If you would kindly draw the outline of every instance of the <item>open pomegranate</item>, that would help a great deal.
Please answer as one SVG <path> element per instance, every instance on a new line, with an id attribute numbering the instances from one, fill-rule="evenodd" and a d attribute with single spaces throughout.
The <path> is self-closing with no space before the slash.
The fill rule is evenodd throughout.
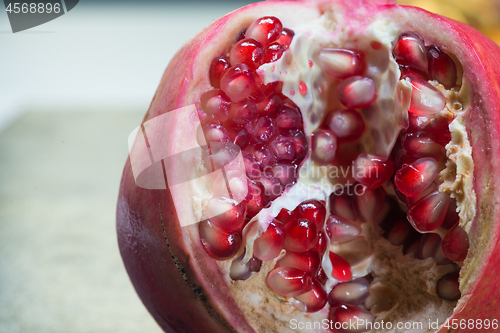
<path id="1" fill-rule="evenodd" d="M 417 8 L 399 6 L 388 1 L 337 1 L 270 1 L 247 6 L 216 21 L 183 47 L 169 65 L 132 147 L 142 146 L 142 153 L 132 152 L 124 171 L 118 203 L 117 222 L 119 246 L 127 270 L 140 298 L 163 329 L 169 332 L 436 332 L 498 331 L 500 274 L 499 167 L 500 50 L 493 42 L 467 26 Z M 146 170 L 149 165 L 159 166 L 141 179 L 134 170 Z M 168 122 L 156 127 L 155 118 L 169 115 Z M 154 175 L 167 180 L 163 186 L 154 186 Z M 239 159 L 243 172 L 229 166 Z"/>

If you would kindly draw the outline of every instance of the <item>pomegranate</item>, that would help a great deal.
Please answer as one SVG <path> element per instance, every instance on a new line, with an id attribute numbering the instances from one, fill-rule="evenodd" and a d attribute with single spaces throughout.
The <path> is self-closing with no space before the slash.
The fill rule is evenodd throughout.
<path id="1" fill-rule="evenodd" d="M 129 276 L 146 307 L 165 332 L 436 332 L 498 331 L 500 246 L 499 197 L 496 186 L 500 153 L 498 141 L 500 86 L 500 48 L 470 27 L 417 8 L 397 6 L 390 0 L 354 1 L 268 1 L 244 7 L 216 21 L 185 45 L 170 63 L 141 126 L 130 137 L 131 152 L 123 173 L 117 211 L 118 244 Z"/>

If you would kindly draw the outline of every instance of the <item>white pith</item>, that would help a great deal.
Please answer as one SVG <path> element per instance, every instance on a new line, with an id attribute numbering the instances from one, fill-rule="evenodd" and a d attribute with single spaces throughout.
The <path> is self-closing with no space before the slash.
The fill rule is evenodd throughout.
<path id="1" fill-rule="evenodd" d="M 406 117 L 411 89 L 407 82 L 398 80 L 400 73 L 391 55 L 392 44 L 401 31 L 397 25 L 385 19 L 378 19 L 360 34 L 356 43 L 352 42 L 353 38 L 342 33 L 342 20 L 332 12 L 326 12 L 317 20 L 300 25 L 288 26 L 296 33 L 290 48 L 279 61 L 259 67 L 259 74 L 268 82 L 279 80 L 283 82 L 283 93 L 293 100 L 302 111 L 305 123 L 305 133 L 308 137 L 318 126 L 326 112 L 342 107 L 335 97 L 327 102 L 326 91 L 321 92 L 313 87 L 335 86 L 336 82 L 325 75 L 316 62 L 318 52 L 324 47 L 330 47 L 363 50 L 368 61 L 380 61 L 380 57 L 370 54 L 370 41 L 379 41 L 383 46 L 383 55 L 389 62 L 388 69 L 380 73 L 375 66 L 369 66 L 365 75 L 374 80 L 378 91 L 377 103 L 369 112 L 377 118 L 366 122 L 368 127 L 360 141 L 364 151 L 388 156 Z M 353 279 L 372 272 L 375 277 L 372 287 L 388 286 L 396 293 L 421 293 L 437 298 L 435 291 L 436 281 L 446 273 L 453 271 L 451 265 L 437 266 L 432 259 L 416 260 L 409 256 L 403 256 L 401 247 L 396 247 L 380 236 L 382 231 L 372 223 L 363 223 L 363 239 L 368 242 L 371 252 L 364 261 L 353 267 Z M 450 126 L 452 141 L 446 147 L 449 162 L 441 174 L 440 190 L 456 198 L 460 213 L 460 223 L 467 232 L 475 214 L 475 197 L 472 186 L 473 165 L 470 146 L 461 115 L 466 108 L 467 99 L 458 92 L 447 90 L 433 82 L 445 95 L 447 102 L 444 112 L 453 112 L 459 114 Z M 314 198 L 328 202 L 328 197 L 334 190 L 335 182 L 327 176 L 329 169 L 318 167 L 308 157 L 302 165 L 297 183 L 274 201 L 269 208 L 262 210 L 244 230 L 244 243 L 246 247 L 245 261 L 251 259 L 253 242 L 267 227 L 270 221 L 284 208 L 292 210 L 303 201 Z M 420 319 L 424 318 L 424 329 L 428 318 L 438 319 L 441 325 L 452 313 L 455 302 L 437 300 L 427 304 L 419 314 Z M 395 270 L 421 272 L 426 283 L 420 290 L 405 290 L 405 286 L 393 287 L 398 281 L 390 275 Z M 303 314 L 294 307 L 292 298 L 287 299 L 274 295 L 283 302 L 281 314 L 309 318 L 326 318 L 324 309 L 316 314 Z M 194 197 L 199 204 L 195 209 L 201 217 L 203 208 L 211 197 L 210 184 L 198 184 Z M 398 313 L 399 309 L 397 305 L 392 310 L 377 313 L 377 320 L 406 321 L 412 320 L 411 313 Z M 326 287 L 327 292 L 337 282 L 331 275 L 332 266 L 326 254 L 321 265 L 329 277 Z M 246 281 L 238 281 L 238 283 L 247 283 L 257 275 L 267 275 L 279 258 L 264 264 L 263 269 Z M 388 112 L 379 102 L 385 99 L 393 102 L 394 108 Z M 298 83 L 302 80 L 308 88 L 304 96 L 299 93 Z M 344 245 L 333 245 L 329 248 L 335 252 L 341 252 Z M 373 136 L 373 132 L 386 134 L 384 141 Z M 455 103 L 465 104 L 459 111 L 454 107 Z M 406 332 L 424 332 L 428 330 L 406 330 Z M 387 128 L 391 128 L 394 132 L 387 135 Z M 313 67 L 309 68 L 309 60 L 313 60 Z M 427 302 L 416 298 L 414 302 Z M 224 266 L 229 269 L 230 261 Z M 258 296 L 254 301 L 259 302 Z"/>

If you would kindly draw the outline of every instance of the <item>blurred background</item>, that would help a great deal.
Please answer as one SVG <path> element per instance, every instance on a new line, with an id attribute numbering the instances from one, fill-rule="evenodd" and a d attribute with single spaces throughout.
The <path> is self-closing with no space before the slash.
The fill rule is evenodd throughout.
<path id="1" fill-rule="evenodd" d="M 183 43 L 218 17 L 251 1 L 102 1 L 81 0 L 75 8 L 58 19 L 13 35 L 3 6 L 0 14 L 0 333 L 35 332 L 40 333 L 77 332 L 156 332 L 160 331 L 137 297 L 123 267 L 117 247 L 115 231 L 115 207 L 121 172 L 127 156 L 127 136 L 140 122 L 149 105 L 166 65 Z M 404 4 L 417 5 L 467 23 L 479 29 L 496 41 L 500 43 L 500 0 L 475 0 L 474 5 L 465 1 L 403 0 Z"/>

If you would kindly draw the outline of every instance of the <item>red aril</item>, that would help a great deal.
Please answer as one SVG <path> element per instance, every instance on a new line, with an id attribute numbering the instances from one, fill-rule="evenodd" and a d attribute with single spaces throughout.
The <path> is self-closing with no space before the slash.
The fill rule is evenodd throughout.
<path id="1" fill-rule="evenodd" d="M 359 76 L 354 76 L 349 78 L 342 81 L 338 86 L 338 96 L 341 103 L 346 107 L 350 109 L 360 109 L 366 107 L 370 105 L 375 101 L 377 94 L 374 82 L 370 78 Z"/>
<path id="2" fill-rule="evenodd" d="M 413 197 L 426 189 L 435 179 L 439 170 L 436 160 L 432 158 L 421 158 L 411 164 L 404 166 L 396 172 L 394 179 L 394 183 L 399 190 L 407 197 Z"/>
<path id="3" fill-rule="evenodd" d="M 302 218 L 296 218 L 286 223 L 286 236 L 285 240 L 284 247 L 287 250 L 299 252 L 304 252 L 310 250 L 315 245 L 318 236 L 317 232 L 317 228 L 315 224 L 309 220 Z"/>
<path id="4" fill-rule="evenodd" d="M 415 33 L 411 32 L 407 32 L 400 35 L 397 40 L 395 44 L 393 49 L 393 53 L 394 57 L 399 64 L 403 65 L 410 66 L 418 70 L 427 71 L 427 56 L 426 49 L 423 38 Z"/>
<path id="5" fill-rule="evenodd" d="M 306 272 L 300 270 L 296 268 L 286 267 L 280 267 L 273 269 L 269 274 L 267 278 L 267 282 L 269 286 L 273 291 L 282 296 L 287 297 L 294 297 L 302 294 L 307 292 L 312 289 L 312 279 L 310 275 Z"/>
<path id="6" fill-rule="evenodd" d="M 384 159 L 381 155 L 363 153 L 357 157 L 352 166 L 354 177 L 357 181 L 371 189 L 374 189 L 379 187 L 391 178 L 394 172 L 394 167 L 392 161 Z"/>
<path id="7" fill-rule="evenodd" d="M 335 324 L 331 325 L 335 328 L 335 332 L 344 333 L 357 333 L 370 331 L 369 330 L 370 325 L 373 325 L 375 318 L 369 311 L 365 310 L 358 306 L 354 305 L 348 305 L 339 303 L 331 307 L 329 314 L 329 320 Z"/>
<path id="8" fill-rule="evenodd" d="M 200 239 L 202 244 L 205 249 L 213 258 L 221 260 L 227 259 L 233 257 L 237 252 L 241 244 L 241 237 L 239 232 L 227 233 L 214 227 L 207 219 L 199 224 Z"/>
<path id="9" fill-rule="evenodd" d="M 339 255 L 331 251 L 330 250 L 329 257 L 333 267 L 332 274 L 333 277 L 338 280 L 342 282 L 345 282 L 351 280 L 352 276 L 352 271 L 349 262 Z"/>
<path id="10" fill-rule="evenodd" d="M 347 242 L 355 239 L 360 236 L 362 231 L 361 226 L 357 223 L 349 219 L 334 215 L 330 215 L 327 220 L 326 229 L 329 236 L 332 242 L 339 243 Z"/>
<path id="11" fill-rule="evenodd" d="M 277 42 L 273 42 L 264 49 L 264 57 L 263 55 L 262 63 L 269 63 L 274 62 L 280 58 L 283 54 L 284 50 L 285 52 L 287 48 L 286 46 L 282 44 Z"/>
<path id="12" fill-rule="evenodd" d="M 445 97 L 434 87 L 426 81 L 416 75 L 408 74 L 405 77 L 413 87 L 411 97 L 411 103 L 408 111 L 414 114 L 424 116 L 431 116 L 443 110 L 446 103 Z"/>
<path id="13" fill-rule="evenodd" d="M 295 297 L 296 300 L 302 303 L 298 306 L 302 311 L 307 312 L 316 312 L 324 308 L 328 300 L 327 294 L 324 288 L 318 280 L 314 279 L 312 283 L 312 289 L 304 294 L 299 295 Z M 304 307 L 301 308 L 303 303 Z"/>
<path id="14" fill-rule="evenodd" d="M 293 30 L 287 28 L 283 28 L 281 35 L 276 41 L 281 44 L 288 48 L 293 40 L 294 34 Z"/>
<path id="15" fill-rule="evenodd" d="M 254 251 L 253 253 L 255 257 L 263 261 L 268 261 L 273 259 L 277 257 L 280 253 L 283 247 L 286 234 L 284 225 L 280 222 L 274 219 L 269 225 L 267 229 L 254 243 Z"/>
<path id="16" fill-rule="evenodd" d="M 254 39 L 250 38 L 241 40 L 234 45 L 229 53 L 229 60 L 232 65 L 237 65 L 243 63 L 247 65 L 251 68 L 255 68 L 259 67 L 262 61 L 264 54 L 261 43 Z"/>
<path id="17" fill-rule="evenodd" d="M 418 231 L 423 233 L 425 232 L 432 231 L 440 227 L 443 222 L 446 215 L 449 203 L 449 199 L 446 194 L 436 191 L 423 198 L 408 210 L 408 219 L 414 228 Z"/>
<path id="18" fill-rule="evenodd" d="M 302 202 L 294 211 L 294 216 L 300 218 L 304 218 L 315 223 L 319 231 L 323 228 L 325 224 L 326 214 L 326 210 L 325 205 L 321 202 L 317 200 L 308 200 Z"/>
<path id="19" fill-rule="evenodd" d="M 362 75 L 365 67 L 364 57 L 361 53 L 344 49 L 323 49 L 318 55 L 319 64 L 324 71 L 331 77 L 339 79 L 345 79 L 349 77 Z"/>
<path id="20" fill-rule="evenodd" d="M 450 56 L 443 52 L 437 47 L 432 45 L 428 49 L 427 53 L 428 61 L 428 72 L 431 80 L 435 80 L 444 85 L 446 89 L 450 89 L 456 86 L 457 80 L 457 68 L 454 62 Z"/>
<path id="21" fill-rule="evenodd" d="M 247 38 L 252 38 L 257 40 L 264 45 L 266 45 L 272 42 L 277 39 L 281 36 L 283 30 L 283 26 L 281 22 L 277 17 L 271 16 L 267 16 L 258 19 L 251 24 L 246 31 L 245 36 Z"/>
<path id="22" fill-rule="evenodd" d="M 243 64 L 237 64 L 230 68 L 225 71 L 220 80 L 220 87 L 223 92 L 230 98 L 232 102 L 237 103 L 244 100 L 250 96 L 254 89 L 255 79 L 251 71 L 251 68 L 247 64 L 241 63 Z"/>
<path id="23" fill-rule="evenodd" d="M 210 76 L 210 81 L 211 85 L 215 88 L 220 88 L 220 82 L 221 78 L 225 72 L 230 66 L 228 58 L 226 56 L 222 56 L 220 57 L 214 58 L 211 64 L 209 76 Z"/>
<path id="24" fill-rule="evenodd" d="M 276 267 L 292 267 L 308 272 L 311 276 L 315 276 L 319 268 L 321 263 L 321 259 L 318 253 L 315 251 L 299 252 L 287 251 L 286 255 L 276 262 Z"/>
<path id="25" fill-rule="evenodd" d="M 442 249 L 444 256 L 448 258 L 453 261 L 458 262 L 462 261 L 466 258 L 469 248 L 469 242 L 468 235 L 458 223 L 448 231 L 444 237 L 442 241 Z"/>
<path id="26" fill-rule="evenodd" d="M 349 141 L 353 141 L 358 139 L 363 133 L 365 129 L 365 124 L 363 119 L 359 112 L 351 109 L 334 111 L 329 115 L 328 127 L 340 140 Z"/>
<path id="27" fill-rule="evenodd" d="M 360 305 L 365 301 L 369 294 L 369 289 L 370 283 L 364 278 L 359 278 L 348 282 L 340 283 L 336 284 L 330 292 L 328 296 L 328 300 L 329 304 L 333 306 L 336 304 L 347 304 Z"/>
<path id="28" fill-rule="evenodd" d="M 337 140 L 336 136 L 332 132 L 328 130 L 321 129 L 314 132 L 311 136 L 311 146 L 312 152 L 311 156 L 314 162 L 320 165 L 325 165 L 330 163 L 334 160 L 337 148 Z"/>

